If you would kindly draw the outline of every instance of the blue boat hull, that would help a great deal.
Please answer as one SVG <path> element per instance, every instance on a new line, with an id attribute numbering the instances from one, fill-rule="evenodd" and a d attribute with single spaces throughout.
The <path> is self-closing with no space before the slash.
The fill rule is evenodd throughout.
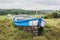
<path id="1" fill-rule="evenodd" d="M 29 21 L 24 21 L 26 22 L 18 22 L 16 23 L 17 22 L 13 23 L 17 26 L 30 26 L 29 23 Z"/>
<path id="2" fill-rule="evenodd" d="M 25 26 L 29 27 L 30 26 L 40 26 L 41 24 L 41 18 L 38 19 L 34 18 L 36 19 L 32 19 L 24 20 L 13 20 L 14 25 L 22 27 Z M 37 20 L 37 25 L 32 25 L 35 24 L 36 24 L 35 20 L 36 21 Z M 33 22 L 34 20 L 34 23 L 31 22 Z"/>

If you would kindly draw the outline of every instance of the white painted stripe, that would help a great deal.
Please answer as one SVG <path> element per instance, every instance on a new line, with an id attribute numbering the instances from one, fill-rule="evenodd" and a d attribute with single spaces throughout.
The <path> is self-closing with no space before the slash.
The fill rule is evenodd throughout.
<path id="1" fill-rule="evenodd" d="M 38 25 L 38 20 L 33 20 L 35 21 L 29 21 L 29 25 L 31 26 L 35 26 Z"/>
<path id="2" fill-rule="evenodd" d="M 44 20 L 42 20 L 41 25 L 41 27 L 44 27 L 46 23 L 46 21 Z"/>

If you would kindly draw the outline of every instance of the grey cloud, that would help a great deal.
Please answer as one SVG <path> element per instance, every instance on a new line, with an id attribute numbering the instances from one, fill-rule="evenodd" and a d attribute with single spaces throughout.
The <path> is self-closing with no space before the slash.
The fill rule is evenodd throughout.
<path id="1" fill-rule="evenodd" d="M 18 2 L 16 3 L 20 2 L 26 5 L 60 5 L 60 4 L 59 0 L 0 0 L 0 3 L 14 3 Z"/>
<path id="2" fill-rule="evenodd" d="M 13 0 L 0 0 L 0 4 L 4 4 L 9 3 L 7 4 L 12 3 L 13 3 Z"/>
<path id="3" fill-rule="evenodd" d="M 29 9 L 33 9 L 37 8 L 42 9 L 50 9 L 51 7 L 51 9 L 55 8 L 57 8 L 55 9 L 60 8 L 60 0 L 0 0 L 0 8 L 16 8 Z M 58 6 L 59 6 L 59 7 L 58 8 Z"/>
<path id="4" fill-rule="evenodd" d="M 34 3 L 42 5 L 60 5 L 60 0 L 36 0 L 38 1 L 34 1 Z"/>

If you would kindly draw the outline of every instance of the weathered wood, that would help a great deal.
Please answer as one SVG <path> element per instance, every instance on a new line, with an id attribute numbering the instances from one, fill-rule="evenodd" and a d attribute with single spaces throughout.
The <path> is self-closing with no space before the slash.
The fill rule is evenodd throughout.
<path id="1" fill-rule="evenodd" d="M 20 29 L 26 32 L 30 33 L 34 36 L 37 36 L 38 34 L 38 27 L 36 26 L 32 27 L 32 26 L 28 27 L 17 27 Z"/>

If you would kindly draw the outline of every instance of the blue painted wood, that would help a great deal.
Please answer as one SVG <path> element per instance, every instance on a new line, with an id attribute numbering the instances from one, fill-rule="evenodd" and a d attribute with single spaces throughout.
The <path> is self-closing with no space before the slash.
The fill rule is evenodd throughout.
<path id="1" fill-rule="evenodd" d="M 42 16 L 38 21 L 38 27 L 42 26 L 41 25 L 42 19 Z"/>
<path id="2" fill-rule="evenodd" d="M 32 21 L 38 20 L 38 25 L 40 28 L 41 22 L 41 18 L 35 18 L 33 19 L 22 20 L 17 20 L 13 19 L 13 21 L 14 25 L 24 27 L 22 26 L 26 26 L 29 27 L 29 25 L 30 27 L 29 22 Z"/>

